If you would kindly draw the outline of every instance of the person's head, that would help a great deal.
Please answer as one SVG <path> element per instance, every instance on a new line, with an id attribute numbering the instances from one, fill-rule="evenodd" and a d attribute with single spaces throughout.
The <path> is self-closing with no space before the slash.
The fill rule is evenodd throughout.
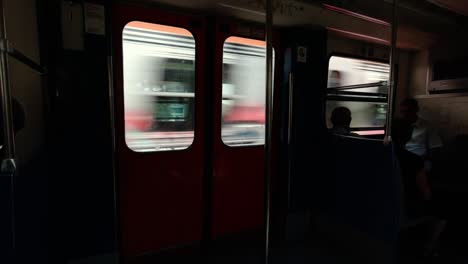
<path id="1" fill-rule="evenodd" d="M 332 78 L 341 79 L 341 75 L 340 71 L 334 70 L 332 70 L 330 74 L 331 79 Z"/>
<path id="2" fill-rule="evenodd" d="M 341 85 L 341 75 L 340 71 L 334 70 L 333 69 L 330 73 L 329 80 L 329 87 L 337 87 Z"/>
<path id="3" fill-rule="evenodd" d="M 416 100 L 412 98 L 408 98 L 404 100 L 403 100 L 400 105 L 400 110 L 402 118 L 409 122 L 413 123 L 417 121 L 418 117 L 417 113 L 419 112 L 419 106 L 417 100 Z"/>
<path id="4" fill-rule="evenodd" d="M 346 107 L 338 107 L 333 110 L 331 114 L 331 118 L 330 118 L 333 125 L 333 127 L 338 127 L 345 128 L 349 129 L 352 118 L 351 115 L 351 111 Z"/>

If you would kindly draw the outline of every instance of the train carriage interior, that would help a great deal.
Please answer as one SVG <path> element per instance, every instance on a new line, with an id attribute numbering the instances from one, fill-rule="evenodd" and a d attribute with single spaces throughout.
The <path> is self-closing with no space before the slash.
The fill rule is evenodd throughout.
<path id="1" fill-rule="evenodd" d="M 373 264 L 468 263 L 468 166 L 468 2 L 464 0 L 46 0 L 0 0 L 0 155 L 0 263 L 48 263 L 87 264 L 208 262 L 213 263 L 368 263 Z"/>

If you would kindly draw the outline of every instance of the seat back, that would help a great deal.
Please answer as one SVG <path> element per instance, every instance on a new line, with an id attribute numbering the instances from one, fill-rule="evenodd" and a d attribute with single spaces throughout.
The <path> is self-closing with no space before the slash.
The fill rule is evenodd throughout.
<path id="1" fill-rule="evenodd" d="M 331 156 L 333 166 L 331 174 L 334 178 L 334 200 L 330 201 L 328 214 L 340 224 L 344 224 L 377 240 L 392 242 L 397 241 L 402 207 L 401 198 L 402 188 L 398 165 L 392 145 L 384 145 L 382 141 L 355 137 L 335 136 L 330 144 L 332 149 Z"/>

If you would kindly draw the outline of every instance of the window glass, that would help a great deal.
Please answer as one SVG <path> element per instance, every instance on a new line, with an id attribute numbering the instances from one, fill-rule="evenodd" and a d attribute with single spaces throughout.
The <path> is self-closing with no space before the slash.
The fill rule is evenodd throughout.
<path id="1" fill-rule="evenodd" d="M 141 22 L 129 22 L 123 30 L 123 62 L 124 84 L 125 134 L 126 145 L 131 149 L 138 152 L 174 150 L 188 148 L 194 139 L 195 55 L 195 41 L 191 33 L 185 29 Z"/>
<path id="2" fill-rule="evenodd" d="M 352 114 L 351 128 L 380 128 L 385 125 L 387 110 L 387 103 L 360 102 L 346 101 L 332 101 L 328 100 L 327 103 L 327 110 L 326 114 L 327 118 L 327 127 L 331 128 L 332 126 L 330 119 L 331 113 L 334 108 L 343 106 L 349 108 Z"/>
<path id="3" fill-rule="evenodd" d="M 383 82 L 387 82 L 389 79 L 389 75 L 390 69 L 389 64 L 360 59 L 332 56 L 329 61 L 328 87 L 331 88 L 339 86 L 345 86 L 366 84 Z M 360 90 L 354 90 L 355 91 L 362 91 L 367 92 L 372 91 L 372 89 Z M 380 91 L 386 91 L 386 87 L 381 87 Z M 377 92 L 377 89 L 373 90 Z"/>
<path id="4" fill-rule="evenodd" d="M 262 41 L 237 37 L 230 37 L 224 42 L 223 53 L 222 107 L 222 139 L 224 143 L 230 146 L 235 146 L 258 145 L 264 144 L 265 138 L 265 108 L 266 86 L 266 43 Z"/>
<path id="5" fill-rule="evenodd" d="M 345 107 L 350 110 L 352 119 L 350 124 L 351 130 L 363 135 L 378 134 L 384 134 L 383 127 L 384 127 L 387 115 L 387 103 L 389 74 L 390 70 L 389 64 L 360 59 L 332 56 L 329 62 L 328 82 L 326 112 L 327 127 L 330 128 L 333 126 L 330 120 L 331 112 L 337 107 Z"/>

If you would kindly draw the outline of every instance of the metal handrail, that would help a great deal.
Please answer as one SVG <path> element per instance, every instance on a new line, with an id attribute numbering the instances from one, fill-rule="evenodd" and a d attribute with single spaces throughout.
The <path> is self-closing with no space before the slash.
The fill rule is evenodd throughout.
<path id="1" fill-rule="evenodd" d="M 388 97 L 388 94 L 384 93 L 380 93 L 364 92 L 357 92 L 339 91 L 331 91 L 333 92 L 328 92 L 327 95 L 345 95 L 354 96 L 352 95 L 361 96 L 366 96 L 383 97 Z"/>
<path id="2" fill-rule="evenodd" d="M 388 114 L 386 124 L 386 138 L 385 142 L 392 142 L 391 134 L 392 128 L 392 123 L 394 108 L 394 102 L 396 95 L 396 80 L 397 72 L 396 74 L 397 64 L 396 56 L 397 48 L 397 42 L 398 20 L 398 14 L 399 0 L 393 0 L 392 21 L 392 34 L 391 39 L 390 62 L 390 82 L 388 102 Z"/>
<path id="3" fill-rule="evenodd" d="M 350 85 L 344 86 L 330 87 L 326 89 L 328 90 L 338 90 L 336 91 L 344 90 L 348 90 L 365 88 L 382 87 L 388 87 L 388 83 L 384 81 L 380 81 L 382 82 L 378 82 L 372 83 L 364 84 Z"/>
<path id="4" fill-rule="evenodd" d="M 2 36 L 0 40 L 0 51 L 9 55 L 17 60 L 35 71 L 40 74 L 46 74 L 48 70 L 44 67 L 43 67 L 15 48 L 14 47 L 6 38 L 6 36 Z"/>
<path id="5" fill-rule="evenodd" d="M 14 159 L 15 156 L 14 133 L 12 111 L 11 96 L 10 81 L 9 79 L 8 58 L 6 50 L 7 47 L 4 47 L 0 53 L 0 86 L 1 91 L 3 126 L 4 137 L 5 159 Z M 0 1 L 1 8 L 0 29 L 0 40 L 6 40 L 6 32 L 4 2 Z M 6 42 L 2 41 L 4 43 Z"/>
<path id="6" fill-rule="evenodd" d="M 266 119 L 265 156 L 265 210 L 265 233 L 264 264 L 269 264 L 270 230 L 271 197 L 272 155 L 272 143 L 273 115 L 274 111 L 273 98 L 274 98 L 273 91 L 273 35 L 273 0 L 266 0 L 266 43 L 267 47 L 266 54 Z"/>
<path id="7" fill-rule="evenodd" d="M 6 215 L 10 214 L 10 219 L 11 223 L 9 227 L 10 231 L 8 239 L 7 246 L 11 247 L 12 257 L 14 257 L 16 249 L 15 204 L 15 182 L 14 177 L 16 172 L 15 157 L 15 147 L 14 128 L 12 112 L 12 105 L 10 83 L 8 71 L 8 57 L 6 52 L 0 52 L 0 89 L 3 124 L 3 136 L 4 158 L 1 162 L 0 177 L 10 177 L 9 200 L 10 212 L 0 212 L 2 215 Z M 0 39 L 6 39 L 5 11 L 4 2 L 0 0 Z"/>
<path id="8" fill-rule="evenodd" d="M 387 98 L 383 97 L 365 97 L 347 96 L 331 95 L 327 95 L 326 98 L 329 101 L 340 101 L 359 102 L 363 102 L 378 103 L 387 104 Z"/>

